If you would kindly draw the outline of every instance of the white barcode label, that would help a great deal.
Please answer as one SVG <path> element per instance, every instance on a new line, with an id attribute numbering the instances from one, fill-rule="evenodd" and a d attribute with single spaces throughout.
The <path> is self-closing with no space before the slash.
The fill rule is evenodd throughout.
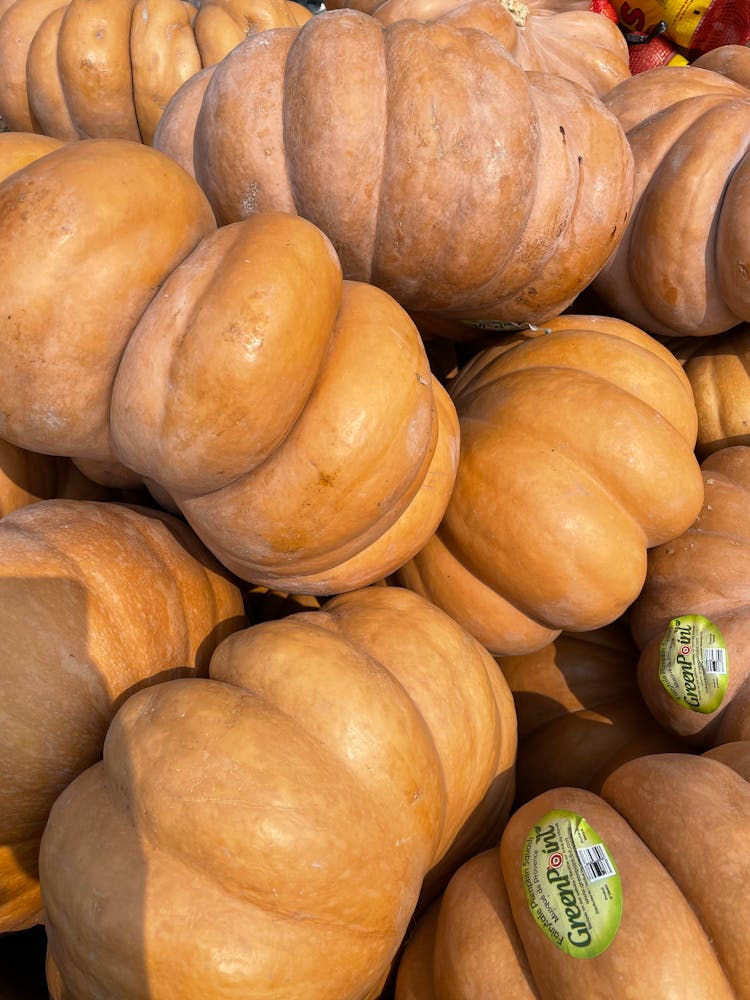
<path id="1" fill-rule="evenodd" d="M 726 656 L 726 652 L 723 648 L 715 647 L 708 647 L 703 649 L 703 665 L 705 673 L 717 674 L 722 675 L 727 673 Z"/>
<path id="2" fill-rule="evenodd" d="M 615 875 L 616 871 L 603 845 L 593 845 L 589 846 L 576 848 L 579 859 L 589 884 Z"/>

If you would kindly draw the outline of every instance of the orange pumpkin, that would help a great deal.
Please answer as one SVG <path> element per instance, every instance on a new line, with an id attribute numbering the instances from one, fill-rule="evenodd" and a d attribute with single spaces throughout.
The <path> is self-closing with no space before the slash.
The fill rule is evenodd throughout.
<path id="1" fill-rule="evenodd" d="M 700 514 L 683 534 L 649 552 L 648 571 L 643 589 L 630 611 L 631 628 L 641 651 L 637 674 L 645 701 L 660 724 L 680 738 L 702 747 L 750 738 L 750 597 L 748 593 L 750 538 L 745 527 L 750 511 L 750 446 L 735 446 L 716 451 L 701 463 L 706 495 Z"/>
<path id="2" fill-rule="evenodd" d="M 406 312 L 384 291 L 361 282 L 343 281 L 338 258 L 324 234 L 304 219 L 283 213 L 265 213 L 217 230 L 209 206 L 195 181 L 164 153 L 120 139 L 75 142 L 30 164 L 0 184 L 0 252 L 4 260 L 6 290 L 0 337 L 5 361 L 0 378 L 0 435 L 21 447 L 106 466 L 113 460 L 136 473 L 188 519 L 207 546 L 239 577 L 276 589 L 307 593 L 336 593 L 380 580 L 417 552 L 440 521 L 454 480 L 458 456 L 458 429 L 454 406 L 431 372 L 418 331 Z M 32 253 L 38 264 L 32 275 L 26 264 Z M 54 205 L 56 226 L 48 226 Z"/>
<path id="3" fill-rule="evenodd" d="M 358 10 L 325 11 L 300 27 L 247 38 L 217 65 L 203 97 L 195 128 L 194 171 L 222 224 L 268 210 L 296 212 L 315 223 L 334 243 L 346 277 L 381 286 L 408 310 L 454 314 L 460 318 L 539 322 L 562 311 L 598 272 L 619 241 L 632 201 L 632 155 L 619 124 L 598 99 L 578 85 L 553 74 L 526 74 L 498 41 L 487 33 L 446 23 L 405 20 L 386 26 Z"/>
<path id="4" fill-rule="evenodd" d="M 689 383 L 678 361 L 663 345 L 631 325 L 612 318 L 569 315 L 550 321 L 542 334 L 512 347 L 486 348 L 465 365 L 450 388 L 462 432 L 457 479 L 441 525 L 420 552 L 397 572 L 398 581 L 436 602 L 498 655 L 526 653 L 549 644 L 561 630 L 583 632 L 614 622 L 637 597 L 645 578 L 647 549 L 680 535 L 691 524 L 701 507 L 704 486 L 694 451 L 697 419 Z"/>
<path id="5" fill-rule="evenodd" d="M 0 520 L 0 615 L 2 643 L 0 675 L 0 932 L 20 929 L 40 920 L 42 907 L 37 870 L 39 843 L 51 806 L 66 784 L 100 758 L 106 729 L 119 704 L 136 689 L 166 678 L 206 672 L 210 653 L 223 638 L 246 622 L 240 592 L 183 522 L 168 515 L 120 504 L 60 499 L 44 501 L 16 510 Z"/>
<path id="6" fill-rule="evenodd" d="M 750 247 L 744 222 L 750 201 L 750 157 L 747 150 L 750 133 L 750 91 L 727 76 L 691 65 L 682 67 L 662 67 L 630 77 L 601 98 L 626 130 L 635 161 L 636 176 L 633 212 L 625 235 L 610 259 L 591 284 L 610 312 L 663 337 L 716 335 L 750 318 Z"/>
<path id="7" fill-rule="evenodd" d="M 212 656 L 209 679 L 178 680 L 139 692 L 122 705 L 106 737 L 103 760 L 78 778 L 56 802 L 45 831 L 40 860 L 55 997 L 85 1000 L 103 993 L 126 1000 L 146 995 L 156 1000 L 284 996 L 288 1000 L 339 1000 L 377 996 L 419 897 L 424 876 L 460 841 L 463 859 L 472 853 L 467 828 L 480 840 L 500 834 L 512 797 L 515 721 L 511 695 L 490 655 L 452 620 L 414 594 L 392 587 L 375 587 L 334 598 L 320 609 L 256 625 L 225 640 Z M 487 811 L 500 815 L 490 826 Z"/>
<path id="8" fill-rule="evenodd" d="M 498 847 L 477 855 L 456 872 L 442 896 L 420 921 L 400 960 L 395 1000 L 572 1000 L 579 997 L 679 997 L 683 1000 L 727 999 L 748 996 L 750 973 L 744 928 L 748 910 L 745 888 L 750 869 L 746 847 L 750 829 L 750 744 L 744 742 L 713 758 L 680 753 L 652 754 L 626 762 L 606 779 L 600 795 L 570 787 L 553 788 L 525 804 L 510 818 Z"/>
<path id="9" fill-rule="evenodd" d="M 327 9 L 351 7 L 372 15 L 386 25 L 408 18 L 423 20 L 443 19 L 446 23 L 488 31 L 507 49 L 525 70 L 553 73 L 574 81 L 600 96 L 630 75 L 628 46 L 624 36 L 615 22 L 592 11 L 587 0 L 454 0 L 335 0 L 326 4 Z"/>

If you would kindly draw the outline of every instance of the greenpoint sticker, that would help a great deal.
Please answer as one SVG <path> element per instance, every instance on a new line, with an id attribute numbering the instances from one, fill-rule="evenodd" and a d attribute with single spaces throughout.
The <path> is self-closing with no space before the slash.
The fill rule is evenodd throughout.
<path id="1" fill-rule="evenodd" d="M 621 881 L 613 860 L 602 840 L 581 816 L 567 810 L 555 810 L 548 813 L 530 830 L 524 843 L 521 862 L 522 878 L 530 912 L 545 935 L 566 954 L 578 958 L 590 958 L 601 954 L 613 940 L 619 927 L 622 913 L 622 896 Z"/>
<path id="2" fill-rule="evenodd" d="M 720 706 L 726 692 L 728 680 L 728 659 L 725 641 L 718 627 L 708 619 L 700 615 L 687 615 L 671 620 L 660 645 L 659 666 L 659 679 L 674 701 L 694 712 L 710 715 Z"/>

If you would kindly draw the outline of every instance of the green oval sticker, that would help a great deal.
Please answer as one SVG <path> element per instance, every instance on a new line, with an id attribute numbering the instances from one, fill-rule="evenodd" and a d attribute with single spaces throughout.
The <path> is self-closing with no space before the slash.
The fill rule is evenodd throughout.
<path id="1" fill-rule="evenodd" d="M 670 621 L 660 646 L 659 675 L 662 684 L 675 701 L 694 712 L 710 715 L 720 706 L 726 692 L 728 680 L 728 659 L 725 641 L 718 627 L 708 619 L 700 615 L 685 615 Z"/>
<path id="2" fill-rule="evenodd" d="M 529 832 L 524 844 L 521 866 L 523 882 L 530 911 L 539 927 L 553 943 L 568 955 L 580 958 L 590 958 L 600 954 L 609 946 L 619 928 L 622 911 L 622 892 L 620 878 L 612 858 L 601 839 L 581 816 L 567 810 L 555 810 L 546 814 Z"/>

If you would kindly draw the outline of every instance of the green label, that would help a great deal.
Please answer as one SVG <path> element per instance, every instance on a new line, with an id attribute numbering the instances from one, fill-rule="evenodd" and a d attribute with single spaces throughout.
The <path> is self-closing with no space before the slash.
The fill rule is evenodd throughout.
<path id="1" fill-rule="evenodd" d="M 619 928 L 622 911 L 622 893 L 620 877 L 612 859 L 601 839 L 582 817 L 565 809 L 548 812 L 530 831 L 524 844 L 521 866 L 523 882 L 530 911 L 537 924 L 552 942 L 568 955 L 580 958 L 591 958 L 600 954 L 609 946 Z"/>
<path id="2" fill-rule="evenodd" d="M 726 645 L 719 629 L 708 619 L 700 615 L 687 615 L 671 620 L 660 646 L 659 677 L 664 687 L 675 701 L 693 711 L 704 714 L 710 714 L 718 708 L 724 698 L 728 681 L 728 661 Z"/>

